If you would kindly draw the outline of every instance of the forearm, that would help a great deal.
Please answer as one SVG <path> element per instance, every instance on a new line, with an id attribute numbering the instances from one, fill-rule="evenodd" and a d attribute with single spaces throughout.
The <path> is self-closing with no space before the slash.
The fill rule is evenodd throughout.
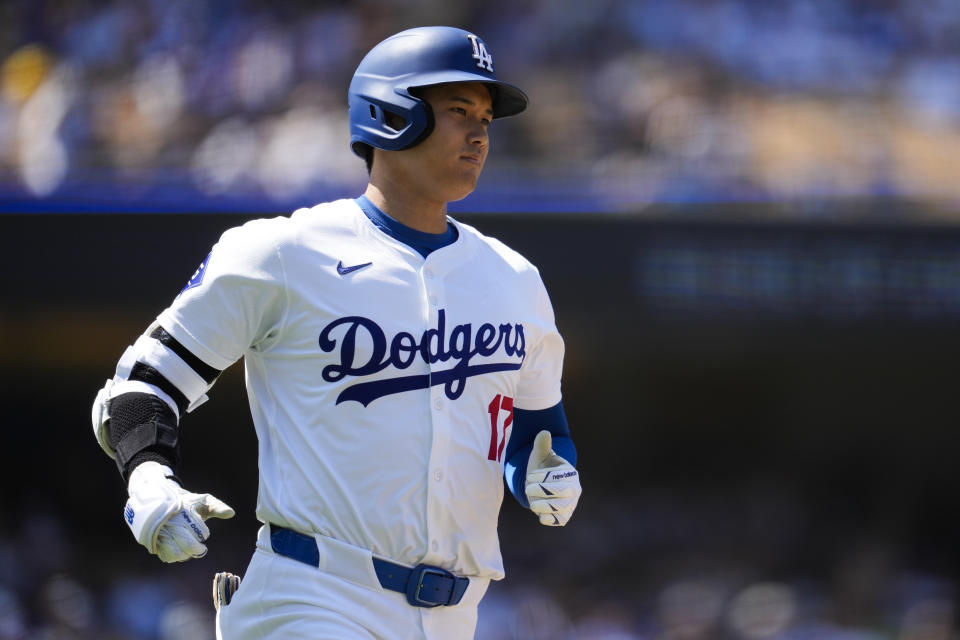
<path id="1" fill-rule="evenodd" d="M 535 436 L 542 430 L 547 430 L 553 435 L 553 450 L 575 467 L 577 463 L 577 452 L 571 436 L 562 403 L 544 410 L 533 411 L 514 408 L 513 429 L 506 453 L 505 478 L 509 489 L 520 504 L 526 508 L 530 505 L 525 490 L 527 467 Z"/>
<path id="2" fill-rule="evenodd" d="M 149 335 L 142 336 L 126 351 L 118 364 L 116 374 L 99 393 L 94 405 L 94 432 L 105 451 L 116 459 L 117 465 L 125 481 L 129 481 L 130 474 L 137 465 L 147 461 L 155 461 L 176 471 L 179 464 L 178 428 L 179 418 L 206 398 L 205 392 L 221 372 L 206 364 L 189 351 L 160 326 L 155 326 Z"/>
<path id="3" fill-rule="evenodd" d="M 177 474 L 180 460 L 177 418 L 168 405 L 157 396 L 147 393 L 130 392 L 119 395 L 110 401 L 109 437 L 111 446 L 116 452 L 116 463 L 126 483 L 133 468 L 144 462 L 153 461 L 170 468 Z"/>
<path id="4" fill-rule="evenodd" d="M 196 494 L 183 489 L 176 475 L 179 463 L 178 413 L 184 411 L 193 401 L 172 379 L 183 383 L 183 366 L 197 369 L 177 353 L 181 364 L 171 363 L 163 354 L 159 357 L 147 351 L 145 359 L 155 359 L 157 366 L 146 364 L 134 353 L 137 358 L 133 365 L 124 365 L 123 360 L 130 361 L 126 353 L 114 379 L 108 381 L 95 400 L 93 412 L 93 424 L 96 437 L 107 453 L 114 457 L 126 484 L 129 498 L 124 510 L 124 519 L 137 541 L 165 562 L 176 562 L 203 556 L 207 550 L 205 543 L 209 535 L 206 518 L 231 518 L 234 510 L 211 494 Z M 159 342 L 167 349 L 172 339 L 167 337 L 167 342 Z M 158 335 L 155 331 L 150 337 L 156 340 Z"/>

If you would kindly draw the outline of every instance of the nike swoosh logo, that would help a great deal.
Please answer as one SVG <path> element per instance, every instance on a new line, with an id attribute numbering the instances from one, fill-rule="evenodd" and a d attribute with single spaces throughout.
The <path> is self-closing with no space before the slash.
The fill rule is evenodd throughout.
<path id="1" fill-rule="evenodd" d="M 358 270 L 366 267 L 372 265 L 372 262 L 365 263 L 351 266 L 344 266 L 340 260 L 336 268 L 339 275 L 345 275 Z"/>

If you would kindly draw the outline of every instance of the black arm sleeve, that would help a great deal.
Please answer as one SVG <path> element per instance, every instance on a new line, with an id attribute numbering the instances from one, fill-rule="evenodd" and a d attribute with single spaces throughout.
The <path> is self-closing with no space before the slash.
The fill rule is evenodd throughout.
<path id="1" fill-rule="evenodd" d="M 119 395 L 110 401 L 109 437 L 111 446 L 117 451 L 116 462 L 125 482 L 129 480 L 129 473 L 142 462 L 153 461 L 169 466 L 176 474 L 180 463 L 177 420 L 175 414 L 163 400 L 152 394 L 131 392 Z"/>

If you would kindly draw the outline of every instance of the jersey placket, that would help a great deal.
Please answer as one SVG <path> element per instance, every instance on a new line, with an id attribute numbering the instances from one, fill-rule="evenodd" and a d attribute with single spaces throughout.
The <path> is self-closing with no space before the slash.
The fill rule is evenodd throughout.
<path id="1" fill-rule="evenodd" d="M 427 472 L 427 498 L 426 521 L 428 541 L 426 562 L 440 563 L 452 551 L 446 548 L 447 538 L 443 530 L 443 514 L 449 503 L 449 486 L 447 480 L 450 437 L 450 401 L 445 394 L 444 385 L 430 385 L 430 402 L 432 429 L 431 447 Z M 438 328 L 439 310 L 443 309 L 445 301 L 441 273 L 431 255 L 420 269 L 420 278 L 425 296 L 428 327 Z M 447 367 L 450 363 L 437 360 L 429 364 L 431 375 Z M 438 350 L 442 350 L 449 328 L 439 335 Z"/>

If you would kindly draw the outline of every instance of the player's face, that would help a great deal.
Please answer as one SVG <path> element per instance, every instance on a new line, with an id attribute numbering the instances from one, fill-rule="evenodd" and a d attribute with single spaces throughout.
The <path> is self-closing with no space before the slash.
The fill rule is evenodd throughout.
<path id="1" fill-rule="evenodd" d="M 464 83 L 433 86 L 423 90 L 421 95 L 432 107 L 435 123 L 433 131 L 421 144 L 403 152 L 408 170 L 428 193 L 445 202 L 460 200 L 473 191 L 485 163 L 489 147 L 488 126 L 493 116 L 491 94 L 483 83 Z"/>

